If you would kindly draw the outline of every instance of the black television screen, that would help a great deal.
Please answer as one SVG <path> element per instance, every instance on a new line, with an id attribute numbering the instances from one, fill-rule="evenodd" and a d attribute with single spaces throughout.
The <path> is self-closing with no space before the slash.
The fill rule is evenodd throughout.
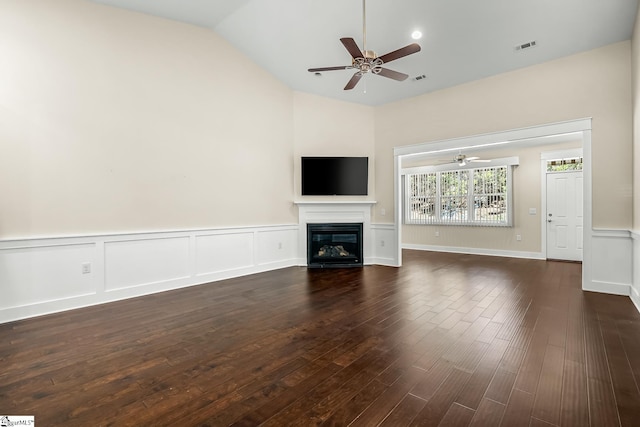
<path id="1" fill-rule="evenodd" d="M 368 157 L 302 157 L 302 162 L 301 166 L 302 174 L 302 195 L 341 195 L 360 196 L 368 194 Z"/>

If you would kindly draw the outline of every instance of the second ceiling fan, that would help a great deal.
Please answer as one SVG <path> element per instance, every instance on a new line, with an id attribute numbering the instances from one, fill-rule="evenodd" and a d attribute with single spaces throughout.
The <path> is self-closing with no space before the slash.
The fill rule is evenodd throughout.
<path id="1" fill-rule="evenodd" d="M 451 160 L 445 160 L 441 162 L 451 164 L 457 164 L 460 166 L 466 166 L 467 163 L 477 162 L 484 163 L 489 163 L 491 160 L 486 160 L 476 156 L 469 157 L 464 154 L 460 153 Z"/>
<path id="2" fill-rule="evenodd" d="M 366 0 L 363 0 L 363 50 L 360 49 L 353 38 L 341 38 L 340 40 L 352 58 L 352 65 L 314 68 L 308 69 L 308 71 L 316 73 L 324 71 L 328 71 L 354 69 L 357 70 L 343 89 L 348 90 L 353 89 L 363 76 L 368 73 L 380 75 L 398 81 L 402 81 L 407 79 L 409 75 L 382 67 L 384 64 L 420 51 L 421 49 L 417 43 L 410 44 L 404 47 L 378 57 L 374 51 L 366 49 Z"/>

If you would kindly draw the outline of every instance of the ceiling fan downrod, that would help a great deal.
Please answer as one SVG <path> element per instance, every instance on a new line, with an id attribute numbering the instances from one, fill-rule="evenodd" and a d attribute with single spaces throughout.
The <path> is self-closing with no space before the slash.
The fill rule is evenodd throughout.
<path id="1" fill-rule="evenodd" d="M 363 0 L 363 52 L 366 56 L 367 49 L 366 51 L 366 0 Z"/>
<path id="2" fill-rule="evenodd" d="M 353 58 L 352 62 L 352 66 L 357 69 L 359 74 L 362 76 L 369 73 L 379 74 L 384 61 L 378 59 L 375 51 L 370 51 L 366 49 L 366 0 L 363 0 L 363 42 L 362 57 Z"/>

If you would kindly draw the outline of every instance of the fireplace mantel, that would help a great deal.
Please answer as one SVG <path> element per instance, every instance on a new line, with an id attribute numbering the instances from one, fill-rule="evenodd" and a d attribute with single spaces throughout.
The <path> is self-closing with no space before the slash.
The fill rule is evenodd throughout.
<path id="1" fill-rule="evenodd" d="M 299 218 L 299 242 L 298 253 L 299 265 L 307 265 L 307 224 L 312 223 L 363 223 L 363 242 L 364 264 L 371 264 L 373 249 L 373 244 L 371 228 L 371 210 L 376 201 L 366 200 L 298 200 L 293 203 L 298 206 Z"/>

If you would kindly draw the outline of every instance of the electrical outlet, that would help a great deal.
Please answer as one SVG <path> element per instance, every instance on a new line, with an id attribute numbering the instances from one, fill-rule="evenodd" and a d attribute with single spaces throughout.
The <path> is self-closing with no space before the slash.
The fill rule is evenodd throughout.
<path id="1" fill-rule="evenodd" d="M 516 235 L 516 240 L 519 241 L 523 240 L 522 239 L 522 236 L 519 234 Z"/>
<path id="2" fill-rule="evenodd" d="M 384 247 L 385 245 L 385 241 L 383 240 L 381 240 L 381 247 Z"/>
<path id="3" fill-rule="evenodd" d="M 279 242 L 278 245 L 278 249 L 282 249 L 282 242 Z"/>
<path id="4" fill-rule="evenodd" d="M 91 273 L 91 263 L 83 263 L 82 266 L 82 274 L 87 274 Z"/>
<path id="5" fill-rule="evenodd" d="M 439 237 L 440 233 L 439 235 L 439 231 L 435 231 L 435 237 Z"/>
<path id="6" fill-rule="evenodd" d="M 381 208 L 380 211 L 381 216 L 385 216 L 386 214 L 386 210 L 385 208 Z"/>

